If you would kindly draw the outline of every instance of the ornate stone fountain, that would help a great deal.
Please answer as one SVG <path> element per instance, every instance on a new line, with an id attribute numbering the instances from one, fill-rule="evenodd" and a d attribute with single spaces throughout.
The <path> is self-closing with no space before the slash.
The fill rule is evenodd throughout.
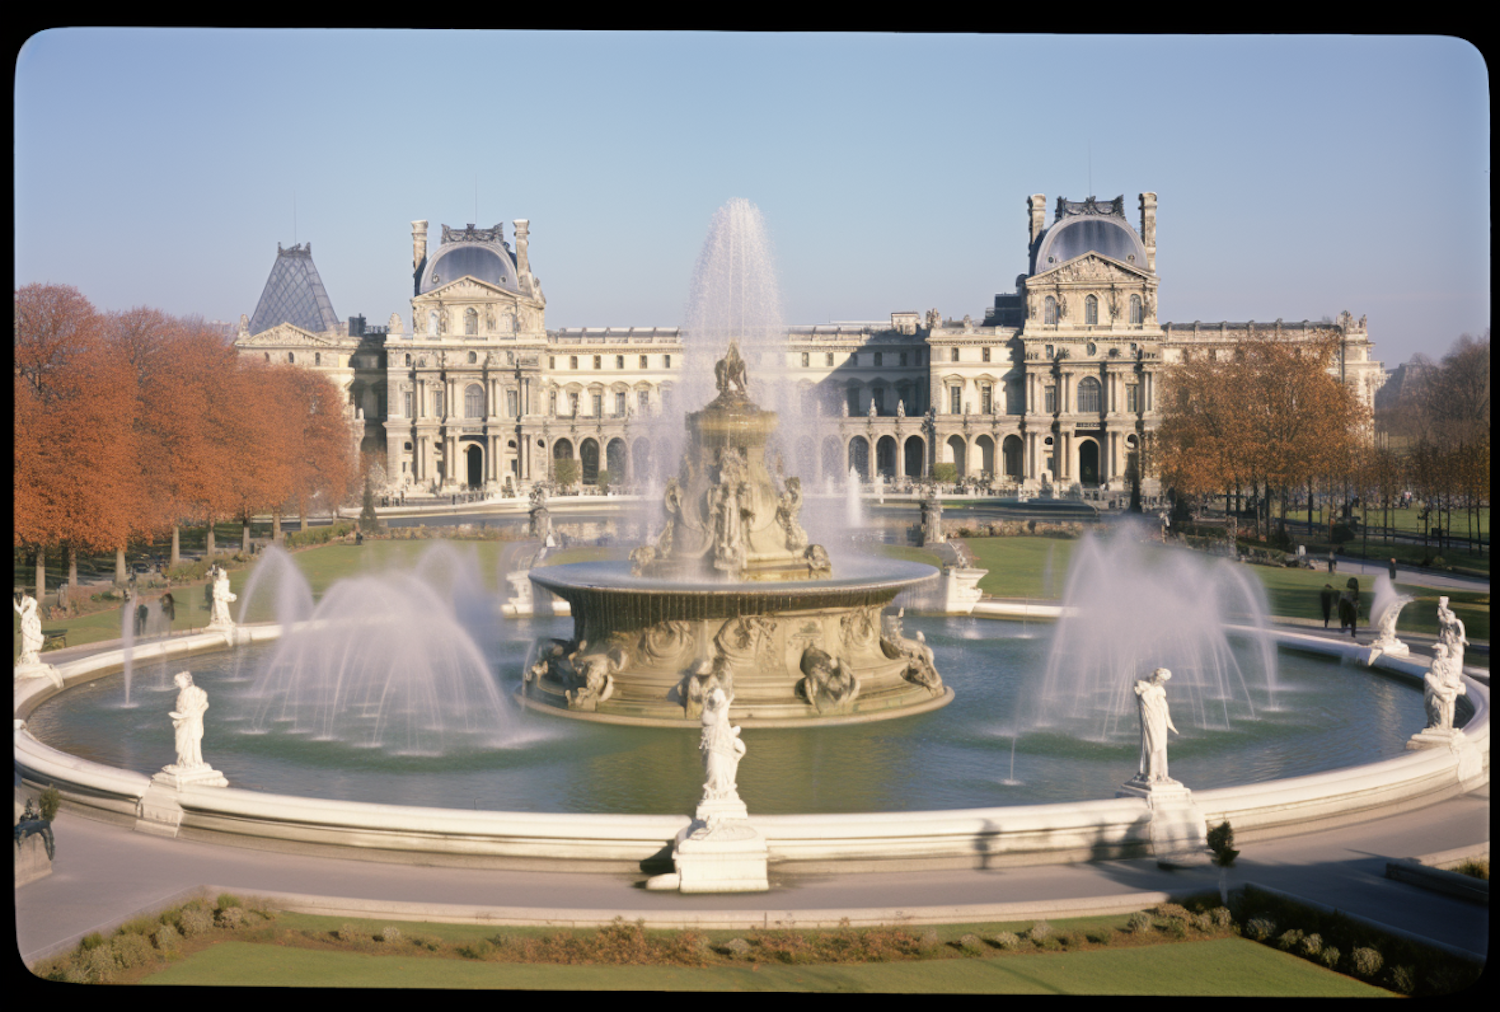
<path id="1" fill-rule="evenodd" d="M 715 368 L 718 396 L 702 410 L 687 417 L 688 447 L 679 473 L 664 489 L 666 524 L 654 543 L 636 548 L 629 563 L 582 563 L 533 569 L 529 579 L 569 602 L 575 625 L 573 640 L 541 643 L 522 690 L 526 705 L 620 723 L 693 724 L 714 688 L 733 699 L 732 717 L 750 727 L 891 717 L 941 706 L 953 698 L 931 663 L 931 652 L 880 615 L 901 589 L 937 576 L 931 567 L 881 558 L 861 559 L 835 575 L 825 549 L 810 543 L 798 520 L 802 499 L 799 478 L 776 480 L 764 465 L 765 444 L 776 425 L 776 413 L 762 410 L 747 395 L 746 366 L 734 341 Z"/>

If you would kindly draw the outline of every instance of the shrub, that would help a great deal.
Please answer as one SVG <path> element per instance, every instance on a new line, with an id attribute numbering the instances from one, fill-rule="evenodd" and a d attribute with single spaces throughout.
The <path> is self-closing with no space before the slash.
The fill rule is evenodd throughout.
<path id="1" fill-rule="evenodd" d="M 1035 942 L 1049 937 L 1053 933 L 1050 924 L 1044 920 L 1033 923 L 1027 934 L 1030 939 Z"/>
<path id="2" fill-rule="evenodd" d="M 378 940 L 386 944 L 396 943 L 402 940 L 402 935 L 400 931 L 397 927 L 388 925 L 383 928 L 378 936 Z"/>
<path id="3" fill-rule="evenodd" d="M 113 948 L 107 944 L 92 948 L 84 954 L 81 962 L 87 972 L 89 981 L 97 983 L 107 983 L 115 979 L 118 966 Z"/>
<path id="4" fill-rule="evenodd" d="M 1012 951 L 1019 949 L 1022 945 L 1023 941 L 1017 934 L 1007 931 L 1002 931 L 993 937 L 994 943 L 1003 950 Z"/>
<path id="5" fill-rule="evenodd" d="M 1227 929 L 1231 927 L 1233 923 L 1233 916 L 1228 907 L 1220 906 L 1211 911 L 1211 916 L 1216 927 L 1223 929 Z"/>
<path id="6" fill-rule="evenodd" d="M 1303 932 L 1297 929 L 1289 929 L 1281 934 L 1276 941 L 1277 947 L 1284 951 L 1291 951 L 1297 948 L 1303 937 Z"/>
<path id="7" fill-rule="evenodd" d="M 1416 990 L 1415 972 L 1410 966 L 1398 965 L 1391 969 L 1388 976 L 1388 982 L 1391 990 L 1404 994 L 1411 994 Z"/>
<path id="8" fill-rule="evenodd" d="M 87 952 L 106 944 L 106 940 L 102 934 L 95 932 L 84 936 L 80 941 L 80 952 Z"/>
<path id="9" fill-rule="evenodd" d="M 215 919 L 218 926 L 222 928 L 232 930 L 240 927 L 244 923 L 245 913 L 239 906 L 230 906 L 217 911 Z"/>
<path id="10" fill-rule="evenodd" d="M 234 895 L 225 893 L 219 895 L 216 901 L 216 908 L 222 910 L 228 908 L 236 908 L 244 906 L 242 901 Z"/>
<path id="11" fill-rule="evenodd" d="M 171 580 L 179 582 L 194 581 L 206 577 L 213 564 L 209 559 L 201 559 L 195 561 L 182 563 L 168 570 L 167 575 Z"/>
<path id="12" fill-rule="evenodd" d="M 334 933 L 340 941 L 348 943 L 357 941 L 368 937 L 366 933 L 353 924 L 346 922 Z"/>
<path id="13" fill-rule="evenodd" d="M 1316 933 L 1312 933 L 1304 936 L 1301 940 L 1299 946 L 1299 951 L 1301 955 L 1310 958 L 1317 957 L 1321 951 L 1322 947 L 1322 939 L 1320 935 Z"/>
<path id="14" fill-rule="evenodd" d="M 984 946 L 979 936 L 971 933 L 962 935 L 958 942 L 959 947 L 966 953 L 979 953 L 983 951 Z"/>
<path id="15" fill-rule="evenodd" d="M 1186 908 L 1178 904 L 1172 903 L 1159 904 L 1153 912 L 1159 917 L 1186 921 L 1192 916 Z"/>
<path id="16" fill-rule="evenodd" d="M 39 795 L 38 803 L 40 818 L 49 822 L 53 820 L 60 806 L 60 793 L 55 786 L 50 786 Z"/>
<path id="17" fill-rule="evenodd" d="M 1368 947 L 1357 947 L 1350 953 L 1349 964 L 1355 975 L 1366 979 L 1374 978 L 1380 971 L 1383 965 L 1383 959 L 1378 950 Z"/>
<path id="18" fill-rule="evenodd" d="M 1214 931 L 1216 927 L 1213 916 L 1210 912 L 1204 912 L 1199 914 L 1193 915 L 1191 922 L 1194 929 L 1204 933 L 1208 933 Z"/>
<path id="19" fill-rule="evenodd" d="M 1082 932 L 1075 930 L 1065 930 L 1057 933 L 1055 937 L 1059 943 L 1068 948 L 1074 948 L 1082 946 L 1085 941 L 1085 937 Z"/>
<path id="20" fill-rule="evenodd" d="M 167 954 L 173 953 L 178 949 L 181 935 L 177 928 L 170 923 L 166 923 L 157 928 L 152 936 L 155 947 L 160 951 Z"/>
<path id="21" fill-rule="evenodd" d="M 1150 914 L 1144 911 L 1138 911 L 1130 915 L 1127 924 L 1127 930 L 1134 934 L 1142 934 L 1151 932 L 1154 927 L 1153 920 Z"/>
<path id="22" fill-rule="evenodd" d="M 1338 966 L 1341 956 L 1340 950 L 1336 947 L 1330 946 L 1324 946 L 1319 953 L 1317 957 L 1318 961 L 1324 966 L 1330 969 L 1334 969 Z"/>
<path id="23" fill-rule="evenodd" d="M 128 969 L 145 965 L 154 960 L 155 954 L 151 942 L 142 934 L 131 933 L 117 936 L 112 943 L 118 964 L 123 968 Z"/>
<path id="24" fill-rule="evenodd" d="M 1214 852 L 1214 863 L 1222 867 L 1230 867 L 1240 852 L 1233 848 L 1234 839 L 1232 826 L 1226 821 L 1208 831 L 1207 838 L 1208 847 Z"/>
<path id="25" fill-rule="evenodd" d="M 925 952 L 929 952 L 936 949 L 940 943 L 938 932 L 934 929 L 929 928 L 922 933 L 919 939 L 918 944 L 919 950 Z"/>
<path id="26" fill-rule="evenodd" d="M 134 934 L 144 936 L 150 936 L 159 923 L 154 917 L 142 917 L 127 922 L 121 925 L 117 933 L 121 935 L 128 934 Z"/>
<path id="27" fill-rule="evenodd" d="M 1489 877 L 1489 863 L 1487 859 L 1468 859 L 1451 869 L 1460 874 L 1488 881 Z"/>
<path id="28" fill-rule="evenodd" d="M 182 909 L 178 925 L 179 929 L 184 937 L 192 937 L 206 933 L 213 928 L 213 917 L 211 913 L 199 907 L 187 906 Z"/>
<path id="29" fill-rule="evenodd" d="M 1189 934 L 1189 930 L 1188 923 L 1184 920 L 1172 918 L 1166 921 L 1164 928 L 1165 933 L 1170 937 L 1178 940 L 1187 938 Z"/>
<path id="30" fill-rule="evenodd" d="M 1276 931 L 1276 925 L 1274 921 L 1267 918 L 1253 918 L 1245 925 L 1244 936 L 1256 941 L 1262 942 L 1272 937 Z"/>
<path id="31" fill-rule="evenodd" d="M 495 953 L 495 945 L 487 939 L 481 939 L 458 946 L 457 952 L 465 958 L 480 960 L 488 958 Z"/>

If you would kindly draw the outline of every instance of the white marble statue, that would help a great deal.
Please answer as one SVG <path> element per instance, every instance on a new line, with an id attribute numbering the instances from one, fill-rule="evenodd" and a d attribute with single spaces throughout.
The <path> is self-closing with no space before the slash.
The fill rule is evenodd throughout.
<path id="1" fill-rule="evenodd" d="M 1449 732 L 1453 730 L 1457 696 L 1467 693 L 1461 679 L 1462 669 L 1446 645 L 1440 641 L 1434 647 L 1434 659 L 1424 678 L 1424 697 L 1427 719 L 1426 731 Z"/>
<path id="2" fill-rule="evenodd" d="M 1438 606 L 1439 643 L 1446 647 L 1449 661 L 1453 664 L 1458 672 L 1462 672 L 1464 660 L 1464 649 L 1468 644 L 1464 623 L 1454 613 L 1448 606 L 1449 598 L 1441 595 Z"/>
<path id="3" fill-rule="evenodd" d="M 1138 780 L 1150 783 L 1172 783 L 1168 773 L 1167 750 L 1167 732 L 1179 733 L 1171 721 L 1165 690 L 1165 682 L 1171 678 L 1171 672 L 1165 668 L 1157 668 L 1149 680 L 1138 680 L 1133 687 L 1138 699 L 1138 709 L 1141 728 L 1141 749 Z"/>
<path id="4" fill-rule="evenodd" d="M 737 766 L 747 750 L 740 738 L 741 728 L 730 726 L 729 711 L 732 698 L 717 686 L 704 698 L 701 718 L 702 732 L 700 743 L 705 774 L 703 802 L 738 802 L 737 785 Z"/>
<path id="5" fill-rule="evenodd" d="M 1396 637 L 1395 630 L 1402 609 L 1415 598 L 1410 595 L 1398 595 L 1387 604 L 1376 620 L 1377 638 L 1371 643 L 1370 662 L 1380 655 L 1403 656 L 1409 653 L 1409 647 Z"/>
<path id="6" fill-rule="evenodd" d="M 168 771 L 187 772 L 207 768 L 202 756 L 201 746 L 204 729 L 204 714 L 209 706 L 205 690 L 194 684 L 190 673 L 185 671 L 174 676 L 174 683 L 180 688 L 175 710 L 169 713 L 174 725 L 177 760 L 175 770 L 170 766 Z"/>
<path id="7" fill-rule="evenodd" d="M 13 602 L 13 609 L 20 615 L 21 653 L 16 667 L 26 667 L 41 664 L 39 656 L 44 642 L 38 603 L 37 599 L 23 592 L 18 601 Z"/>
<path id="8" fill-rule="evenodd" d="M 237 596 L 230 591 L 230 579 L 228 573 L 220 567 L 215 566 L 213 579 L 210 627 L 226 628 L 234 626 L 234 622 L 229 610 L 229 604 L 237 601 Z"/>

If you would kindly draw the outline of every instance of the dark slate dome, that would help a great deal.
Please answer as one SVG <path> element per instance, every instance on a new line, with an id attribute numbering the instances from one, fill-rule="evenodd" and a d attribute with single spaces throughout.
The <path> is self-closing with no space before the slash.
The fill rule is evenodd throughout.
<path id="1" fill-rule="evenodd" d="M 420 295 L 465 276 L 471 276 L 478 280 L 513 291 L 520 292 L 515 269 L 508 252 L 497 246 L 485 243 L 453 243 L 442 245 L 424 270 L 419 288 Z"/>
<path id="2" fill-rule="evenodd" d="M 1146 252 L 1137 234 L 1124 218 L 1111 215 L 1085 214 L 1066 217 L 1054 224 L 1043 237 L 1033 267 L 1033 273 L 1045 271 L 1091 251 L 1143 270 L 1148 270 Z"/>

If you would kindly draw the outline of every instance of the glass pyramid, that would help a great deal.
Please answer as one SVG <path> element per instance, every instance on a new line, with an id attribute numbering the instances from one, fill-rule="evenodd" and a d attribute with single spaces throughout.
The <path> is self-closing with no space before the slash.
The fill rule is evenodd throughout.
<path id="1" fill-rule="evenodd" d="M 316 334 L 341 326 L 311 256 L 311 242 L 284 249 L 278 245 L 278 255 L 250 323 L 250 334 L 257 334 L 283 323 L 289 323 Z"/>

